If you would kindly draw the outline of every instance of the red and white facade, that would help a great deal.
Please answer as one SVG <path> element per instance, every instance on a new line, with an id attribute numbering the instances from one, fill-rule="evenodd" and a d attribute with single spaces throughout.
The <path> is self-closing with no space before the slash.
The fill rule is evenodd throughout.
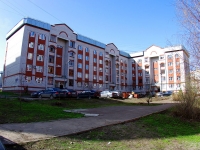
<path id="1" fill-rule="evenodd" d="M 60 87 L 78 90 L 84 90 L 88 89 L 99 90 L 113 90 L 130 91 L 134 90 L 143 91 L 149 91 L 151 89 L 158 91 L 172 90 L 183 89 L 186 77 L 189 72 L 188 63 L 189 55 L 183 46 L 164 48 L 153 46 L 144 51 L 138 53 L 130 54 L 121 51 L 112 43 L 106 45 L 97 41 L 75 33 L 74 31 L 65 24 L 58 24 L 52 25 L 36 20 L 29 18 L 23 18 L 7 35 L 7 45 L 6 49 L 3 82 L 3 90 L 12 91 L 20 91 L 27 87 L 29 91 L 34 91 L 51 87 Z"/>

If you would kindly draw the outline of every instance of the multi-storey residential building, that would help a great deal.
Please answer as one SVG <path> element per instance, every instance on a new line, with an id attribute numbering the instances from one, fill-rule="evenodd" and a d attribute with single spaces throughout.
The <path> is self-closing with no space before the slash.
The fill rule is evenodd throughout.
<path id="1" fill-rule="evenodd" d="M 152 46 L 146 50 L 138 53 L 129 54 L 118 49 L 113 43 L 105 44 L 79 34 L 74 33 L 72 29 L 65 24 L 57 24 L 53 25 L 29 18 L 23 18 L 6 36 L 7 44 L 5 58 L 3 85 L 3 90 L 13 90 L 18 91 L 22 90 L 26 87 L 28 87 L 29 91 L 33 91 L 50 87 L 58 87 L 79 90 L 89 89 L 100 90 L 115 90 L 130 91 L 134 90 L 145 91 L 153 90 L 157 91 L 172 90 L 177 90 L 177 88 L 184 88 L 185 79 L 189 69 L 188 64 L 189 55 L 183 46 L 179 46 L 167 48 L 161 48 L 156 46 Z"/>

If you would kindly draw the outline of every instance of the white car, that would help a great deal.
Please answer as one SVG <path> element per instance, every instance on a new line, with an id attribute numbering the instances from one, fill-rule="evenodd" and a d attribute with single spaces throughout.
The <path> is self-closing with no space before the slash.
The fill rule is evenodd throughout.
<path id="1" fill-rule="evenodd" d="M 161 97 L 163 96 L 163 93 L 162 92 L 158 92 L 157 94 L 156 92 L 156 96 Z"/>
<path id="2" fill-rule="evenodd" d="M 112 93 L 109 91 L 102 91 L 101 93 L 100 91 L 100 96 L 98 97 L 103 98 L 108 98 L 112 97 Z"/>

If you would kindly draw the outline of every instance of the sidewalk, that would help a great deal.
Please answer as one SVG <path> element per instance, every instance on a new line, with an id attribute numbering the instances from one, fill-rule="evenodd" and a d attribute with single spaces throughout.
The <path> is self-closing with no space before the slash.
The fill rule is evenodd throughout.
<path id="1" fill-rule="evenodd" d="M 0 124 L 0 139 L 3 144 L 25 143 L 28 142 L 35 141 L 52 138 L 53 137 L 63 136 L 78 133 L 84 132 L 89 130 L 105 126 L 122 123 L 125 122 L 132 121 L 139 118 L 168 109 L 175 104 L 164 104 L 156 106 L 117 106 L 101 108 L 97 108 L 82 110 L 82 112 L 94 114 L 99 114 L 99 116 L 91 117 L 78 118 L 74 119 L 59 120 L 47 122 L 25 123 L 2 124 Z"/>

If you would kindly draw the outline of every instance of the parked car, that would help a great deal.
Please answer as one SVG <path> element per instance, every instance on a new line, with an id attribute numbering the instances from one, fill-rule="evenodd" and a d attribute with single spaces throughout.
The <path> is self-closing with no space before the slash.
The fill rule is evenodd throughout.
<path id="1" fill-rule="evenodd" d="M 114 98 L 121 98 L 122 96 L 122 95 L 121 91 L 111 91 L 113 99 Z"/>
<path id="2" fill-rule="evenodd" d="M 65 97 L 65 92 L 58 88 L 47 88 L 49 89 L 42 91 L 44 92 L 40 94 L 40 98 L 49 98 L 51 99 L 56 98 L 60 98 L 58 97 L 62 98 Z"/>
<path id="3" fill-rule="evenodd" d="M 163 96 L 163 93 L 162 92 L 158 92 L 157 94 L 156 92 L 156 96 L 161 97 Z"/>
<path id="4" fill-rule="evenodd" d="M 103 91 L 101 92 L 100 93 L 99 98 L 111 98 L 112 97 L 112 93 L 109 91 Z"/>
<path id="5" fill-rule="evenodd" d="M 163 96 L 170 96 L 174 93 L 171 91 L 167 91 L 163 93 Z"/>
<path id="6" fill-rule="evenodd" d="M 77 99 L 82 98 L 89 98 L 90 99 L 96 97 L 95 94 L 96 92 L 92 90 L 87 90 L 89 91 L 82 91 L 82 92 L 77 94 Z"/>
<path id="7" fill-rule="evenodd" d="M 36 98 L 40 97 L 41 93 L 45 92 L 43 91 L 45 90 L 38 90 L 40 91 L 33 92 L 31 93 L 31 97 Z"/>

